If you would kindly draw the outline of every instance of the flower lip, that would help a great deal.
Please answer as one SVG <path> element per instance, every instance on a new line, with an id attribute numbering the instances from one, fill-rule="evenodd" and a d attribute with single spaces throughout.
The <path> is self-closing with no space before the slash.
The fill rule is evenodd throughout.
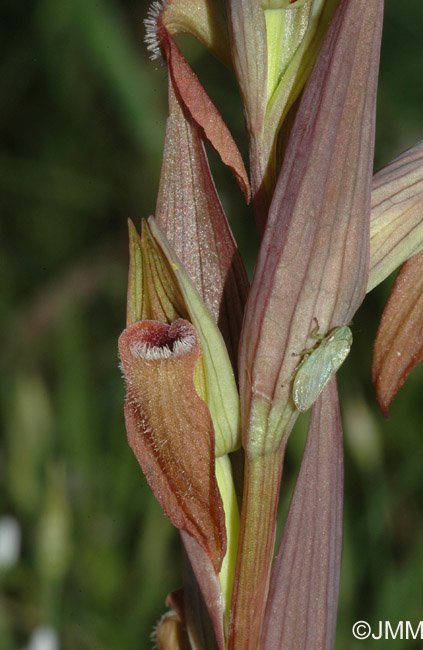
<path id="1" fill-rule="evenodd" d="M 128 441 L 165 514 L 177 528 L 185 530 L 200 544 L 210 559 L 217 574 L 220 570 L 226 550 L 226 533 L 223 507 L 215 474 L 215 440 L 213 424 L 207 404 L 198 394 L 194 379 L 196 365 L 201 356 L 200 340 L 193 325 L 181 318 L 169 324 L 162 321 L 142 320 L 129 325 L 119 337 L 119 350 L 127 391 L 125 406 L 125 419 Z"/>
<path id="2" fill-rule="evenodd" d="M 134 358 L 146 360 L 155 360 L 166 359 L 184 356 L 191 351 L 196 344 L 196 338 L 189 323 L 179 318 L 170 325 L 156 321 L 144 321 L 142 329 L 138 326 L 127 331 L 129 352 Z"/>

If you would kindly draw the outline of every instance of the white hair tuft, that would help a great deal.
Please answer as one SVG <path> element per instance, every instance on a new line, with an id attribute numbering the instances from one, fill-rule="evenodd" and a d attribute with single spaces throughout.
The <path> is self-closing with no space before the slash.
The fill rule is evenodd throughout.
<path id="1" fill-rule="evenodd" d="M 184 338 L 175 340 L 172 350 L 168 345 L 158 346 L 153 346 L 146 342 L 138 342 L 136 341 L 130 344 L 130 351 L 133 357 L 145 360 L 152 360 L 167 359 L 171 357 L 178 357 L 183 356 L 189 352 L 195 344 L 196 340 L 193 335 L 189 335 Z"/>
<path id="2" fill-rule="evenodd" d="M 164 8 L 167 0 L 154 0 L 150 6 L 147 13 L 147 17 L 144 21 L 146 31 L 145 40 L 147 48 L 150 53 L 150 58 L 153 60 L 157 59 L 161 57 L 161 52 L 157 34 L 157 20 L 161 12 Z"/>

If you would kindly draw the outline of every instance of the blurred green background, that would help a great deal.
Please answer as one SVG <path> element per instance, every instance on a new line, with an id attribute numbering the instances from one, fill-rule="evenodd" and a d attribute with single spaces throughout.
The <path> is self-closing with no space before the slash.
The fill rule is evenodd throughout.
<path id="1" fill-rule="evenodd" d="M 0 650 L 26 648 L 35 628 L 49 624 L 57 633 L 62 650 L 138 650 L 150 647 L 149 634 L 163 610 L 166 593 L 180 585 L 179 540 L 158 507 L 126 442 L 122 411 L 124 391 L 117 360 L 117 337 L 125 325 L 127 259 L 126 221 L 129 216 L 137 222 L 154 211 L 166 117 L 166 71 L 162 65 L 150 62 L 143 44 L 143 24 L 148 5 L 139 0 L 37 0 L 5 0 L 1 3 L 0 118 L 1 255 L 0 260 L 1 357 L 0 530 L 20 532 L 19 554 L 0 570 Z M 377 412 L 370 374 L 372 341 L 392 280 L 368 297 L 354 323 L 355 344 L 349 360 L 340 373 L 346 445 L 345 534 L 337 649 L 371 648 L 372 641 L 354 642 L 350 628 L 357 619 L 419 622 L 423 614 L 423 520 L 422 367 L 416 368 L 394 403 L 389 423 Z M 423 8 L 420 0 L 409 0 L 403 5 L 387 0 L 379 94 L 376 169 L 422 137 L 423 91 Z M 188 39 L 183 46 L 245 153 L 242 112 L 231 75 Z M 212 154 L 211 161 L 219 191 L 250 273 L 257 245 L 252 216 L 230 175 Z M 297 471 L 305 429 L 305 418 L 289 444 L 282 511 Z M 422 648 L 422 642 L 390 641 L 391 648 Z"/>

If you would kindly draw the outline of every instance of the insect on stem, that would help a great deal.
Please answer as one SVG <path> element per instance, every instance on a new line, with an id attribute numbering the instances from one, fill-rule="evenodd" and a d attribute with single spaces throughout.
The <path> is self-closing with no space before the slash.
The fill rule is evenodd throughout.
<path id="1" fill-rule="evenodd" d="M 301 354 L 303 358 L 297 367 L 293 387 L 293 398 L 298 411 L 307 411 L 316 400 L 347 357 L 353 341 L 351 329 L 347 326 L 336 327 L 325 336 L 318 333 L 319 323 L 315 317 L 316 326 L 309 335 L 313 338 L 318 339 L 319 343 L 317 347 L 303 350 Z"/>

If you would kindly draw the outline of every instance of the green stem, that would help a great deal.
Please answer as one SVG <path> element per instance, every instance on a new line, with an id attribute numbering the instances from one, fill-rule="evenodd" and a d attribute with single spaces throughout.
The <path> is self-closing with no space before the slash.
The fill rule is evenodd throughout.
<path id="1" fill-rule="evenodd" d="M 281 449 L 263 456 L 247 459 L 244 484 L 244 491 L 240 534 L 233 592 L 228 650 L 257 650 L 258 646 L 267 597 L 271 567 L 274 549 L 276 528 L 276 517 L 285 446 L 284 444 Z"/>
<path id="2" fill-rule="evenodd" d="M 224 603 L 224 622 L 225 634 L 227 632 L 234 576 L 240 523 L 238 506 L 232 474 L 231 464 L 228 454 L 220 457 L 216 458 L 216 477 L 223 504 L 225 515 L 225 523 L 227 539 L 227 549 L 219 576 Z"/>

